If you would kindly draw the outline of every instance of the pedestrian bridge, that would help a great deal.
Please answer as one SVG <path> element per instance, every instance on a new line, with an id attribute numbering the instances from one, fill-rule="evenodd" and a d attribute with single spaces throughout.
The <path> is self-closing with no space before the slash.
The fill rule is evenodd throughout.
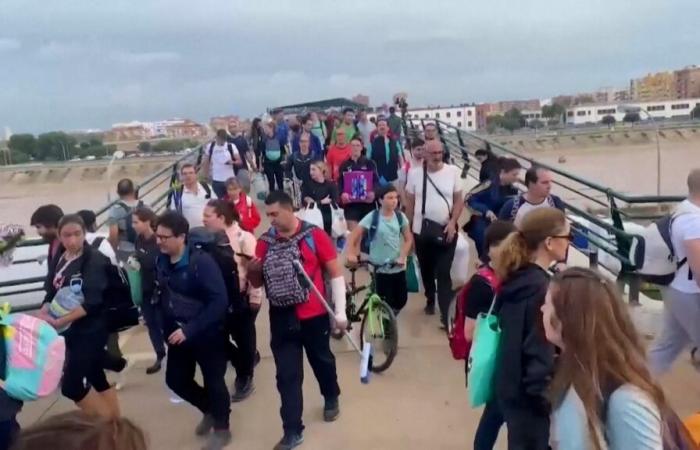
<path id="1" fill-rule="evenodd" d="M 304 448 L 312 450 L 332 447 L 340 449 L 469 449 L 481 412 L 468 408 L 464 383 L 464 364 L 453 360 L 437 318 L 423 315 L 423 297 L 414 293 L 399 318 L 400 350 L 392 367 L 385 373 L 373 376 L 369 385 L 359 383 L 359 360 L 346 342 L 332 342 L 338 361 L 339 382 L 341 387 L 341 416 L 336 423 L 327 424 L 322 421 L 322 399 L 308 365 L 306 369 L 304 419 L 307 425 Z M 678 197 L 627 196 L 555 167 L 548 167 L 556 176 L 556 193 L 567 192 L 567 209 L 577 234 L 576 249 L 570 256 L 569 264 L 598 266 L 611 276 L 617 276 L 625 290 L 637 322 L 647 334 L 653 334 L 653 324 L 660 322 L 658 315 L 660 303 L 647 297 L 635 272 L 634 235 L 627 228 L 629 223 L 643 223 L 654 218 L 654 213 L 631 213 L 627 207 L 643 205 L 645 211 L 661 211 L 657 205 L 670 205 L 682 199 Z M 144 428 L 155 450 L 192 450 L 204 445 L 192 434 L 199 414 L 188 405 L 170 403 L 163 372 L 148 376 L 145 372 L 153 357 L 145 328 L 137 327 L 121 335 L 122 349 L 130 360 L 125 387 L 119 394 L 123 413 Z M 234 438 L 229 448 L 254 449 L 271 449 L 281 435 L 281 425 L 278 413 L 279 401 L 275 386 L 274 365 L 269 348 L 269 328 L 264 309 L 257 323 L 260 349 L 263 358 L 256 370 L 256 392 L 244 402 L 232 405 L 231 421 Z M 44 244 L 29 238 L 17 249 L 13 266 L 1 270 L 0 296 L 11 301 L 15 310 L 36 310 L 42 296 L 43 266 L 37 263 L 37 257 L 47 252 Z M 489 141 L 494 152 L 518 158 L 526 168 L 535 161 L 495 142 L 437 121 L 440 138 L 464 173 L 466 188 L 477 183 L 479 165 L 473 152 Z M 686 358 L 680 361 L 663 382 L 669 397 L 682 417 L 695 411 L 700 397 L 700 387 L 696 382 L 696 373 Z M 176 181 L 176 167 L 186 156 L 141 181 L 139 187 L 141 198 L 156 211 L 164 209 L 170 186 Z M 58 395 L 26 405 L 19 419 L 25 427 L 45 416 L 72 409 L 72 403 Z M 410 121 L 405 124 L 407 135 L 419 132 L 424 122 Z M 110 203 L 96 212 L 103 225 Z M 503 432 L 497 448 L 506 448 Z M 227 379 L 229 386 L 233 381 L 232 372 Z"/>

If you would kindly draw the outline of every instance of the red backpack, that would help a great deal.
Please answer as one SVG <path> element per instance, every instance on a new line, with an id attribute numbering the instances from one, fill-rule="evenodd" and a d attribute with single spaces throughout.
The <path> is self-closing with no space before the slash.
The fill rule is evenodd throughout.
<path id="1" fill-rule="evenodd" d="M 452 323 L 448 337 L 449 343 L 454 360 L 465 360 L 468 356 L 471 348 L 472 342 L 467 340 L 464 334 L 464 328 L 465 318 L 464 313 L 469 289 L 470 289 L 473 278 L 461 289 L 456 298 L 455 316 Z M 479 268 L 475 274 L 485 279 L 492 288 L 496 294 L 500 287 L 500 281 L 492 268 L 488 266 L 484 266 Z"/>

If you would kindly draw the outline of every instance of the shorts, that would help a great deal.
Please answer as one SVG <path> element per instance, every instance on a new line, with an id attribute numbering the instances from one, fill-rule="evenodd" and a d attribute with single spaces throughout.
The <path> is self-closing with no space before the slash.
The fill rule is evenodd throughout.
<path id="1" fill-rule="evenodd" d="M 375 210 L 375 204 L 373 203 L 368 204 L 364 203 L 353 203 L 343 206 L 344 214 L 346 221 L 351 221 L 358 222 L 362 220 L 365 216 Z"/>

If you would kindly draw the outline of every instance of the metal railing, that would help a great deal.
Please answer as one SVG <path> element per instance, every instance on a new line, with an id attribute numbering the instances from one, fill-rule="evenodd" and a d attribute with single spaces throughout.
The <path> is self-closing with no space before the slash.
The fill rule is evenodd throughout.
<path id="1" fill-rule="evenodd" d="M 534 160 L 488 138 L 456 127 L 437 119 L 410 119 L 406 118 L 404 128 L 407 136 L 420 133 L 427 123 L 435 124 L 439 137 L 444 146 L 450 153 L 455 164 L 462 167 L 463 177 L 470 177 L 478 182 L 480 165 L 475 156 L 475 150 L 489 146 L 496 156 L 508 156 L 516 159 L 526 168 L 534 166 L 544 168 L 555 174 L 554 185 L 573 195 L 573 199 L 563 200 L 568 215 L 571 219 L 572 229 L 579 239 L 574 242 L 576 249 L 588 256 L 590 267 L 599 265 L 599 250 L 604 251 L 620 262 L 621 267 L 618 277 L 618 282 L 629 285 L 629 299 L 632 304 L 638 303 L 642 279 L 636 274 L 641 262 L 636 243 L 642 238 L 625 230 L 625 222 L 642 222 L 656 219 L 662 214 L 660 210 L 655 214 L 635 214 L 624 207 L 655 206 L 678 203 L 685 198 L 680 196 L 667 196 L 629 195 L 615 190 L 562 169 Z M 605 212 L 599 215 L 588 212 L 586 207 L 593 207 Z"/>
<path id="2" fill-rule="evenodd" d="M 141 181 L 136 187 L 138 198 L 156 212 L 162 211 L 167 205 L 168 197 L 176 183 L 178 176 L 178 166 L 186 160 L 193 160 L 199 157 L 201 150 L 201 146 L 197 151 L 184 155 Z M 20 278 L 0 282 L 0 299 L 18 295 L 43 292 L 45 276 L 40 276 Z M 97 218 L 97 229 L 102 229 L 107 223 L 107 214 L 112 207 L 121 201 L 117 198 L 95 211 Z M 17 250 L 47 245 L 41 238 L 24 240 L 17 245 Z M 39 301 L 12 307 L 14 311 L 24 311 L 37 309 L 42 302 Z M 40 258 L 34 258 L 15 259 L 12 264 L 14 266 L 40 263 Z"/>

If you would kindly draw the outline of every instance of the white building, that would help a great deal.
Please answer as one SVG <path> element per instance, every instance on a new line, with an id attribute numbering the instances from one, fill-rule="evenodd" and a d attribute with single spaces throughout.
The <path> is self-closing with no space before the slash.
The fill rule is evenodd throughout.
<path id="1" fill-rule="evenodd" d="M 413 108 L 407 111 L 408 118 L 416 120 L 425 119 L 438 119 L 451 125 L 457 128 L 472 131 L 477 130 L 476 115 L 476 105 L 461 105 L 460 106 Z"/>
<path id="2" fill-rule="evenodd" d="M 529 123 L 535 120 L 546 121 L 546 120 L 542 118 L 542 114 L 541 110 L 522 110 L 521 113 L 524 119 Z"/>
<path id="3" fill-rule="evenodd" d="M 676 117 L 683 118 L 689 118 L 692 110 L 698 105 L 700 105 L 700 98 L 695 98 L 691 99 L 684 99 L 640 102 L 626 102 L 623 106 L 641 109 L 640 116 L 643 121 L 650 117 L 668 119 Z M 604 117 L 609 115 L 614 117 L 618 122 L 622 121 L 626 113 L 620 104 L 610 103 L 612 104 L 595 104 L 574 106 L 567 109 L 566 116 L 566 122 L 569 124 L 578 125 L 600 123 Z M 648 112 L 647 116 L 644 111 Z"/>

